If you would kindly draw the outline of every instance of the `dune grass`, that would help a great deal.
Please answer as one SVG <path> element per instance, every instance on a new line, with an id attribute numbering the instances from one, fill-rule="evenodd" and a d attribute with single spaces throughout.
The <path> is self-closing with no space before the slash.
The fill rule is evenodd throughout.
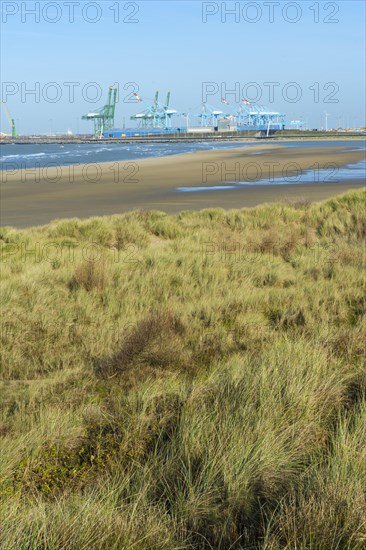
<path id="1" fill-rule="evenodd" d="M 1 548 L 32 549 L 282 549 L 362 549 L 366 547 L 366 455 L 365 282 L 366 192 L 354 191 L 319 204 L 302 202 L 271 205 L 233 211 L 214 209 L 171 216 L 151 210 L 104 218 L 56 221 L 46 226 L 27 230 L 1 229 L 2 270 L 1 307 L 2 319 L 0 451 Z"/>

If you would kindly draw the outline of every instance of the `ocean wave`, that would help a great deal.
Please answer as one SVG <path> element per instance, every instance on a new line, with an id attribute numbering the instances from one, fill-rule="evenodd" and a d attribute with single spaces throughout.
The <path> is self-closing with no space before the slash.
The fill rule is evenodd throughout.
<path id="1" fill-rule="evenodd" d="M 19 155 L 21 154 L 15 155 L 6 155 L 1 157 L 2 161 L 3 159 L 12 158 L 25 158 L 23 159 L 30 158 L 44 156 L 47 154 L 43 152 L 41 153 L 37 153 L 25 155 Z"/>

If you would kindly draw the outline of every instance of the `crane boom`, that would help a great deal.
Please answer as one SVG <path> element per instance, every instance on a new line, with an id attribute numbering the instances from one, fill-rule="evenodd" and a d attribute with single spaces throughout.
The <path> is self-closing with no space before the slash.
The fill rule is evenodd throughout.
<path id="1" fill-rule="evenodd" d="M 158 105 L 158 101 L 159 91 L 156 91 L 155 95 L 154 104 L 154 111 L 157 111 Z"/>
<path id="2" fill-rule="evenodd" d="M 170 99 L 170 90 L 167 94 L 166 103 L 164 108 L 166 111 L 169 107 Z"/>

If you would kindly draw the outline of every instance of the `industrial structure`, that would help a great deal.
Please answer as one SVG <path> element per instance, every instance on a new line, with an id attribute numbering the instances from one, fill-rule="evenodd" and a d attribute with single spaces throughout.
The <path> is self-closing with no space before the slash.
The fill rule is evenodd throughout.
<path id="1" fill-rule="evenodd" d="M 270 110 L 263 106 L 250 103 L 248 99 L 242 98 L 238 109 L 235 114 L 237 123 L 237 131 L 244 131 L 250 129 L 254 129 L 263 131 L 267 130 L 268 131 L 281 130 L 285 128 L 285 114 L 282 114 L 276 111 Z"/>
<path id="2" fill-rule="evenodd" d="M 225 113 L 221 110 L 217 110 L 210 106 L 205 103 L 202 104 L 201 112 L 192 116 L 200 119 L 200 127 L 207 127 L 218 128 L 219 124 L 218 123 L 220 119 L 224 119 L 230 115 Z"/>
<path id="3" fill-rule="evenodd" d="M 194 114 L 184 113 L 170 107 L 171 92 L 168 92 L 164 104 L 159 103 L 159 91 L 156 92 L 153 100 L 143 100 L 136 91 L 134 95 L 137 103 L 142 103 L 145 108 L 129 118 L 136 123 L 136 128 L 119 129 L 114 127 L 114 120 L 117 97 L 117 88 L 111 85 L 109 88 L 107 104 L 100 109 L 82 116 L 82 120 L 94 120 L 94 132 L 96 136 L 108 138 L 130 136 L 186 133 L 234 132 L 254 131 L 267 136 L 273 134 L 277 131 L 285 129 L 285 114 L 268 109 L 261 105 L 253 104 L 248 100 L 244 98 L 231 109 L 228 100 L 222 98 L 221 103 L 225 105 L 225 109 L 217 109 L 205 103 L 201 105 L 200 111 Z M 199 121 L 196 125 L 189 125 L 190 117 Z"/>
<path id="4" fill-rule="evenodd" d="M 11 127 L 11 134 L 12 138 L 16 138 L 17 136 L 16 128 L 15 124 L 15 120 L 12 118 L 11 118 L 5 102 L 3 101 L 2 100 L 2 104 L 4 112 L 8 120 Z"/>
<path id="5" fill-rule="evenodd" d="M 292 120 L 294 121 L 290 121 L 290 125 L 291 129 L 298 130 L 303 130 L 304 128 L 307 124 L 305 121 L 299 120 Z"/>
<path id="6" fill-rule="evenodd" d="M 263 106 L 251 104 L 247 99 L 242 99 L 240 104 L 236 108 L 235 112 L 224 112 L 221 110 L 216 110 L 204 103 L 200 113 L 192 116 L 200 119 L 200 126 L 206 128 L 212 128 L 217 131 L 226 129 L 230 131 L 244 131 L 248 130 L 265 131 L 275 131 L 284 129 L 285 125 L 285 115 L 273 110 L 269 110 Z M 225 111 L 228 111 L 229 102 L 222 97 L 221 102 L 227 106 Z"/>
<path id="7" fill-rule="evenodd" d="M 115 114 L 115 108 L 117 100 L 117 87 L 113 86 L 109 87 L 108 95 L 107 104 L 99 110 L 92 112 L 82 116 L 82 120 L 93 120 L 94 124 L 94 134 L 100 137 L 102 137 L 105 132 L 111 130 L 115 124 L 114 120 Z"/>
<path id="8" fill-rule="evenodd" d="M 244 130 L 252 127 L 260 130 L 264 130 L 268 129 L 273 130 L 281 130 L 285 128 L 285 115 L 276 111 L 269 110 L 263 106 L 254 105 L 250 104 L 249 108 L 240 112 L 237 117 L 238 123 L 238 131 Z"/>
<path id="9" fill-rule="evenodd" d="M 172 117 L 179 114 L 177 110 L 169 108 L 171 91 L 168 91 L 164 106 L 159 104 L 159 91 L 156 91 L 154 101 L 152 105 L 147 107 L 144 111 L 131 116 L 131 120 L 137 121 L 139 128 L 172 128 Z M 136 92 L 134 94 L 138 102 L 143 102 L 143 100 Z"/>

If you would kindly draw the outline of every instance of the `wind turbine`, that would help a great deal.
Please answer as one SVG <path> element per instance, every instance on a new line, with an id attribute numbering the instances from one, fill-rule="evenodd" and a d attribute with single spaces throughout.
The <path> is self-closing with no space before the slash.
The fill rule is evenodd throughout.
<path id="1" fill-rule="evenodd" d="M 325 123 L 326 127 L 325 130 L 328 131 L 328 117 L 332 115 L 328 114 L 330 113 L 324 112 L 325 118 Z"/>

